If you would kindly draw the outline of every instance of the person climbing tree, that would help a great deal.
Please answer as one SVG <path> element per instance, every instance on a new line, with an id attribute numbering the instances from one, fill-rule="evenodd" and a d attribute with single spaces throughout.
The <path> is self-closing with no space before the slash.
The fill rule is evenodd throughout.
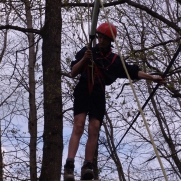
<path id="1" fill-rule="evenodd" d="M 74 159 L 79 146 L 79 142 L 84 130 L 85 121 L 87 115 L 89 116 L 88 133 L 88 139 L 86 144 L 85 153 L 85 159 L 83 165 L 81 169 L 81 180 L 91 180 L 94 178 L 93 171 L 92 162 L 98 139 L 99 131 L 102 124 L 105 111 L 105 86 L 110 85 L 118 78 L 128 78 L 123 67 L 120 57 L 116 54 L 112 52 L 112 47 L 111 43 L 117 34 L 117 30 L 115 26 L 111 23 L 105 22 L 100 25 L 96 30 L 97 37 L 98 41 L 97 45 L 91 49 L 87 47 L 83 47 L 75 56 L 75 60 L 71 62 L 71 73 L 72 77 L 76 77 L 80 73 L 80 79 L 74 90 L 73 97 L 74 95 L 74 123 L 72 132 L 71 137 L 69 143 L 68 154 L 66 162 L 64 166 L 64 181 L 74 181 Z M 155 76 L 148 74 L 144 72 L 136 65 L 130 65 L 125 62 L 126 67 L 130 76 L 132 80 L 137 79 L 145 79 L 154 81 L 161 84 L 165 83 L 165 79 L 159 76 Z"/>

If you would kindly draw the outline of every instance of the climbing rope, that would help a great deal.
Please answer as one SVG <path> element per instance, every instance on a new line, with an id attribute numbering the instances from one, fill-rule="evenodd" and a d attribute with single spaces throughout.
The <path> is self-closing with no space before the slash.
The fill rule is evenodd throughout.
<path id="1" fill-rule="evenodd" d="M 120 52 L 119 45 L 118 47 L 118 42 L 116 40 L 108 19 L 108 17 L 104 8 L 104 6 L 102 2 L 102 0 L 99 0 L 103 11 L 105 15 L 107 21 L 109 25 L 113 38 L 114 41 L 116 45 L 118 52 L 119 55 L 123 66 L 126 74 L 129 80 L 130 85 L 132 89 L 134 95 L 137 103 L 138 105 L 139 110 L 143 119 L 144 123 L 150 138 L 152 144 L 157 158 L 163 173 L 165 180 L 168 181 L 168 179 L 164 168 L 162 162 L 158 153 L 158 151 L 154 142 L 151 132 L 150 132 L 148 124 L 146 120 L 142 109 L 135 90 L 130 77 L 124 62 L 124 60 Z"/>

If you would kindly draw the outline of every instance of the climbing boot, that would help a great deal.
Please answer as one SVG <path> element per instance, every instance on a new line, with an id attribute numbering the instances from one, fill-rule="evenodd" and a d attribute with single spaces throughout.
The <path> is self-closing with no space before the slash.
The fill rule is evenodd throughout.
<path id="1" fill-rule="evenodd" d="M 66 161 L 66 164 L 64 166 L 64 181 L 75 181 L 74 176 L 74 162 L 72 161 Z"/>
<path id="2" fill-rule="evenodd" d="M 94 177 L 93 171 L 93 167 L 91 162 L 88 162 L 82 166 L 81 171 L 81 180 L 92 180 Z"/>

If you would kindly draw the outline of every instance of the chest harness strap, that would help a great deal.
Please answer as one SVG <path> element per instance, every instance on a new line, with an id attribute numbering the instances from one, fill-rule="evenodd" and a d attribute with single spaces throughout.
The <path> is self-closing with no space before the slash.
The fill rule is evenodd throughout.
<path id="1" fill-rule="evenodd" d="M 89 63 L 85 70 L 87 72 L 88 78 L 88 84 L 89 94 L 91 94 L 91 92 L 92 92 L 96 77 L 97 79 L 100 83 L 103 91 L 105 90 L 105 84 L 102 83 L 105 82 L 105 78 L 102 72 L 103 71 L 105 71 L 109 69 L 109 68 L 115 60 L 117 56 L 117 54 L 115 54 L 112 59 L 110 63 L 110 65 L 109 63 L 106 67 L 100 66 L 99 66 L 93 61 L 91 61 L 91 66 Z M 109 58 L 111 54 L 111 52 L 109 52 L 105 57 L 101 52 L 101 57 L 96 59 L 96 60 L 100 60 L 105 59 L 102 61 L 109 61 Z"/>

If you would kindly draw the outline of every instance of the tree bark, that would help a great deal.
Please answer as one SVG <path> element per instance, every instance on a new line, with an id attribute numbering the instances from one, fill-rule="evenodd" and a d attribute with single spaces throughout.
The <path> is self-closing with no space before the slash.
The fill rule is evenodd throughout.
<path id="1" fill-rule="evenodd" d="M 62 25 L 61 14 L 61 0 L 46 0 L 45 21 L 45 25 L 42 31 L 43 44 L 42 49 L 42 55 L 43 75 L 44 97 L 44 130 L 43 139 L 44 143 L 43 150 L 43 157 L 42 164 L 41 173 L 39 181 L 54 180 L 60 180 L 60 177 L 62 162 L 63 138 L 62 133 L 62 108 L 61 73 L 60 75 L 61 68 L 60 63 L 61 41 L 61 29 Z"/>

